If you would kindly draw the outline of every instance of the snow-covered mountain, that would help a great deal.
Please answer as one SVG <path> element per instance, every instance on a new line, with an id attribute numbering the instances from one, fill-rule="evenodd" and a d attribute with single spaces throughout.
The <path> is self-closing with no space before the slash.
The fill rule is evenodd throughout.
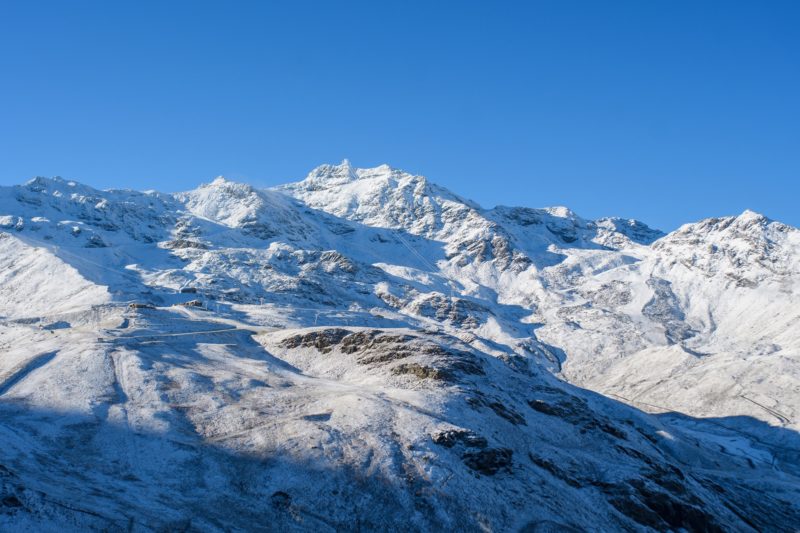
<path id="1" fill-rule="evenodd" d="M 585 530 L 792 531 L 800 527 L 800 231 L 754 213 L 701 221 L 665 235 L 636 220 L 585 220 L 566 208 L 482 207 L 420 177 L 387 166 L 358 169 L 346 162 L 316 168 L 304 180 L 266 191 L 220 178 L 185 193 L 102 191 L 60 179 L 37 178 L 21 186 L 0 188 L 0 495 L 0 529 L 138 531 L 358 530 L 575 531 Z"/>

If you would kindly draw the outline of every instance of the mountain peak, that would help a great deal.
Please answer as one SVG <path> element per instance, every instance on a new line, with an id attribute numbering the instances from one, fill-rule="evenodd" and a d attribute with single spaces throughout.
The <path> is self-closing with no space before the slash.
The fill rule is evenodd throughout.
<path id="1" fill-rule="evenodd" d="M 224 176 L 220 175 L 215 178 L 210 184 L 211 185 L 223 185 L 232 182 L 229 180 Z"/>
<path id="2" fill-rule="evenodd" d="M 101 192 L 90 186 L 82 184 L 72 180 L 65 179 L 59 176 L 47 177 L 38 176 L 27 181 L 22 187 L 33 193 L 64 195 L 72 195 L 74 194 L 88 196 L 94 196 Z"/>
<path id="3" fill-rule="evenodd" d="M 257 191 L 252 185 L 245 183 L 233 181 L 223 176 L 218 176 L 209 183 L 203 183 L 193 192 L 208 195 L 221 195 L 241 199 L 257 195 Z"/>
<path id="4" fill-rule="evenodd" d="M 542 210 L 555 217 L 575 220 L 580 218 L 577 214 L 570 209 L 564 206 L 553 206 L 544 208 Z"/>
<path id="5" fill-rule="evenodd" d="M 764 215 L 749 209 L 745 209 L 740 215 L 736 217 L 736 221 L 747 223 L 756 223 L 769 222 L 770 220 Z"/>
<path id="6" fill-rule="evenodd" d="M 355 181 L 359 179 L 357 172 L 348 159 L 344 159 L 339 165 L 329 164 L 324 164 L 313 169 L 301 183 L 314 187 L 327 187 L 341 185 L 350 182 Z"/>
<path id="7" fill-rule="evenodd" d="M 43 185 L 54 183 L 63 183 L 65 180 L 59 176 L 50 177 L 50 178 L 42 176 L 37 176 L 27 181 L 24 185 L 28 186 Z"/>
<path id="8" fill-rule="evenodd" d="M 617 233 L 623 234 L 631 240 L 640 244 L 649 245 L 666 234 L 661 231 L 651 227 L 641 221 L 634 219 L 628 219 L 617 217 L 605 217 L 595 221 L 595 224 L 600 228 L 608 229 Z"/>
<path id="9" fill-rule="evenodd" d="M 55 187 L 59 188 L 64 187 L 87 187 L 74 181 L 65 179 L 60 176 L 49 177 L 37 176 L 25 182 L 24 186 L 30 189 L 36 190 L 45 189 L 49 187 Z"/>

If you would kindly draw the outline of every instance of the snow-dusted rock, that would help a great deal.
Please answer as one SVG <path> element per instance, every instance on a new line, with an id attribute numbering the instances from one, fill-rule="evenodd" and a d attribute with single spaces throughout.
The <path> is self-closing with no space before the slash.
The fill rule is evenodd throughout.
<path id="1" fill-rule="evenodd" d="M 781 531 L 800 525 L 800 366 L 800 231 L 751 212 L 689 224 L 667 235 L 636 221 L 611 218 L 589 221 L 565 208 L 481 207 L 425 179 L 385 166 L 361 170 L 346 162 L 316 168 L 302 181 L 266 191 L 220 178 L 193 191 L 174 194 L 102 191 L 64 180 L 38 178 L 22 186 L 0 189 L 0 529 L 17 530 L 430 530 L 503 531 L 598 530 Z"/>

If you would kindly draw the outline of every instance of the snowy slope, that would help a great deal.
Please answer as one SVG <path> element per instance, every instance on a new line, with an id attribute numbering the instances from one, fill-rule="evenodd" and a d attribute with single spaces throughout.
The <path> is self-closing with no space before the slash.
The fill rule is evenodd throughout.
<path id="1" fill-rule="evenodd" d="M 282 188 L 319 209 L 374 225 L 422 231 L 409 205 L 430 205 L 430 209 L 420 212 L 427 236 L 442 242 L 444 250 L 462 249 L 437 266 L 466 293 L 493 309 L 499 304 L 520 306 L 531 313 L 513 324 L 488 322 L 480 331 L 509 329 L 527 321 L 535 327 L 535 340 L 559 349 L 562 375 L 576 384 L 638 402 L 639 408 L 648 403 L 698 416 L 748 415 L 771 424 L 796 424 L 799 410 L 797 353 L 800 334 L 798 230 L 749 211 L 737 217 L 710 219 L 683 227 L 667 236 L 637 221 L 614 219 L 584 220 L 567 209 L 496 208 L 486 211 L 440 188 L 428 186 L 426 180 L 384 167 L 354 170 L 347 164 L 319 167 L 303 181 Z M 407 219 L 387 218 L 394 209 L 408 214 Z M 409 183 L 424 184 L 409 194 Z M 461 213 L 450 218 L 435 214 L 451 212 Z M 789 422 L 769 412 L 779 410 Z M 378 194 L 385 200 L 379 203 L 372 199 Z M 502 334 L 490 339 L 502 342 Z M 722 394 L 738 388 L 737 394 Z"/>
<path id="2" fill-rule="evenodd" d="M 17 319 L 34 318 L 68 311 L 72 309 L 80 310 L 95 304 L 102 304 L 109 300 L 109 296 L 105 288 L 88 282 L 72 266 L 56 257 L 45 247 L 39 247 L 27 243 L 16 236 L 6 233 L 0 233 L 0 316 Z"/>
<path id="3" fill-rule="evenodd" d="M 220 179 L 179 194 L 102 191 L 59 179 L 38 178 L 18 187 L 0 188 L 0 513 L 0 530 L 134 531 L 365 530 L 565 531 L 586 530 L 790 531 L 800 526 L 800 368 L 796 365 L 800 332 L 798 297 L 800 231 L 752 213 L 689 224 L 666 236 L 638 221 L 582 218 L 565 208 L 483 208 L 419 177 L 385 166 L 361 170 L 347 163 L 318 167 L 300 182 L 266 191 Z"/>

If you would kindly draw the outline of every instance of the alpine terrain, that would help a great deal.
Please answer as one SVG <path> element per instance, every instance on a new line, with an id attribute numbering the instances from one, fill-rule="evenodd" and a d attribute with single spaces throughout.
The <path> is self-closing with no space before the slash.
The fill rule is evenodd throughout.
<path id="1" fill-rule="evenodd" d="M 96 189 L 58 178 L 37 178 L 23 185 L 0 188 L 0 531 L 745 531 L 797 531 L 800 518 L 800 230 L 751 212 L 692 223 L 666 235 L 636 220 L 582 218 L 566 208 L 482 207 L 429 181 L 385 165 L 362 170 L 345 163 L 317 167 L 303 180 L 266 191 L 219 178 L 192 191 L 174 194 Z"/>

